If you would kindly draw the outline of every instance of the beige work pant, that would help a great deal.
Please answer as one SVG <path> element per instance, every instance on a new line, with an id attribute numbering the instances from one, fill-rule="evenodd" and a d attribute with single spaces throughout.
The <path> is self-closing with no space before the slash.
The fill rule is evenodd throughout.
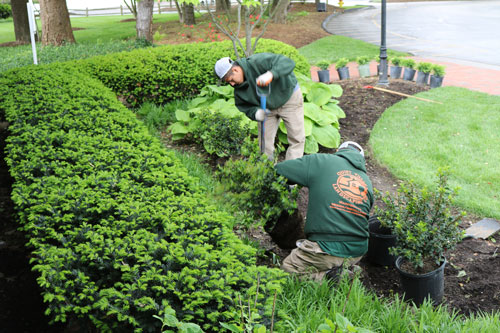
<path id="1" fill-rule="evenodd" d="M 302 157 L 304 152 L 305 137 L 304 120 L 304 109 L 302 93 L 300 88 L 294 92 L 288 101 L 282 106 L 276 109 L 272 110 L 267 114 L 265 122 L 265 154 L 271 159 L 273 159 L 274 147 L 275 139 L 279 124 L 282 118 L 287 131 L 287 137 L 289 146 L 286 152 L 286 160 L 288 160 Z"/>
<path id="2" fill-rule="evenodd" d="M 343 258 L 330 255 L 324 252 L 316 242 L 305 240 L 299 240 L 297 243 L 297 248 L 292 251 L 289 256 L 285 258 L 281 267 L 284 271 L 296 274 L 302 277 L 308 277 L 318 282 L 322 280 L 327 272 L 332 268 L 342 266 L 345 260 L 348 266 L 354 265 L 360 261 L 363 256 L 352 258 Z"/>

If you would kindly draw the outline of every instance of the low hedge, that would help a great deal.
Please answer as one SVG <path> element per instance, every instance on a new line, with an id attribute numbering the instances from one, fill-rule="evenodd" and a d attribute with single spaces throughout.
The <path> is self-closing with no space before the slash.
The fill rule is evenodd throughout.
<path id="1" fill-rule="evenodd" d="M 285 274 L 279 270 L 256 266 L 255 249 L 242 243 L 229 228 L 231 216 L 215 210 L 174 155 L 163 148 L 159 140 L 151 136 L 134 114 L 117 101 L 115 95 L 98 81 L 65 66 L 49 65 L 25 67 L 0 76 L 0 112 L 5 113 L 11 134 L 7 140 L 6 159 L 14 180 L 12 195 L 22 228 L 26 233 L 33 251 L 32 261 L 52 321 L 78 320 L 82 327 L 97 327 L 104 332 L 158 332 L 162 323 L 152 316 L 161 315 L 171 307 L 181 320 L 197 323 L 206 331 L 221 331 L 220 322 L 233 323 L 239 322 L 238 294 L 245 301 L 257 299 L 258 312 L 269 319 L 274 292 L 280 290 Z M 111 67 L 107 73 L 113 77 Z M 260 282 L 257 290 L 257 276 Z"/>
<path id="2" fill-rule="evenodd" d="M 214 64 L 219 58 L 227 56 L 235 57 L 232 44 L 229 40 L 224 42 L 183 44 L 143 49 L 100 56 L 78 61 L 84 72 L 90 73 L 118 95 L 131 106 L 135 107 L 147 101 L 153 101 L 157 104 L 161 104 L 178 99 L 183 99 L 197 95 L 204 86 L 217 83 L 217 79 L 214 73 Z M 264 52 L 279 53 L 288 56 L 296 62 L 296 72 L 310 76 L 309 65 L 304 57 L 300 55 L 294 47 L 275 40 L 260 39 L 255 53 Z M 76 62 L 69 62 L 70 67 L 74 66 Z"/>

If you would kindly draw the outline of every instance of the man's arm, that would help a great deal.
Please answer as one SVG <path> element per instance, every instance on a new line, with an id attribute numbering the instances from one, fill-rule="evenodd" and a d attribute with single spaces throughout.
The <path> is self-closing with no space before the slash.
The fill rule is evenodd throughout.
<path id="1" fill-rule="evenodd" d="M 292 73 L 295 67 L 295 62 L 291 59 L 285 56 L 280 54 L 266 53 L 255 54 L 256 58 L 257 64 L 263 75 L 267 70 L 271 72 L 273 76 L 273 80 L 277 80 L 282 76 L 288 75 Z"/>
<path id="2" fill-rule="evenodd" d="M 304 186 L 308 186 L 309 180 L 309 166 L 311 155 L 306 155 L 301 158 L 289 160 L 279 163 L 275 165 L 276 172 L 281 175 L 288 179 L 290 183 L 297 184 Z"/>

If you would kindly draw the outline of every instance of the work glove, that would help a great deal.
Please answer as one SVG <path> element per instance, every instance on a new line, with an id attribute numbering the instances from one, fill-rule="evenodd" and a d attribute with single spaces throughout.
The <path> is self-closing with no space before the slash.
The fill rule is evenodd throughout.
<path id="1" fill-rule="evenodd" d="M 268 112 L 267 110 L 259 109 L 258 109 L 255 114 L 255 118 L 257 121 L 261 121 L 261 122 L 265 120 L 266 115 Z"/>
<path id="2" fill-rule="evenodd" d="M 273 79 L 273 74 L 269 71 L 267 71 L 267 72 L 261 75 L 257 78 L 256 82 L 258 86 L 268 86 L 271 82 Z"/>

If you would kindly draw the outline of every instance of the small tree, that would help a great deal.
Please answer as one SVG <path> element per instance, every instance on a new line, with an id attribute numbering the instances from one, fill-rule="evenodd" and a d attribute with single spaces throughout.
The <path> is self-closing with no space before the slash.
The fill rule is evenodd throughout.
<path id="1" fill-rule="evenodd" d="M 231 7 L 225 6 L 224 10 L 225 14 L 220 15 L 215 13 L 209 6 L 209 1 L 203 1 L 202 6 L 209 14 L 212 21 L 220 31 L 231 39 L 236 57 L 241 58 L 239 47 L 243 50 L 245 58 L 252 55 L 255 51 L 258 41 L 264 34 L 270 19 L 272 19 L 281 5 L 276 5 L 273 10 L 269 10 L 270 1 L 266 4 L 258 0 L 237 0 L 236 11 L 236 15 L 231 15 Z M 262 30 L 255 38 L 252 44 L 252 37 L 254 30 L 263 21 Z M 200 4 L 200 0 L 178 0 L 179 5 L 184 3 L 198 5 Z M 240 38 L 240 34 L 243 25 L 245 40 L 244 46 Z M 268 19 L 264 20 L 265 13 L 270 13 Z M 279 0 L 278 4 L 285 2 L 289 0 Z"/>
<path id="2" fill-rule="evenodd" d="M 133 15 L 135 19 L 136 17 L 137 19 L 137 0 L 128 0 L 130 1 L 124 0 L 124 2 L 127 7 Z"/>

